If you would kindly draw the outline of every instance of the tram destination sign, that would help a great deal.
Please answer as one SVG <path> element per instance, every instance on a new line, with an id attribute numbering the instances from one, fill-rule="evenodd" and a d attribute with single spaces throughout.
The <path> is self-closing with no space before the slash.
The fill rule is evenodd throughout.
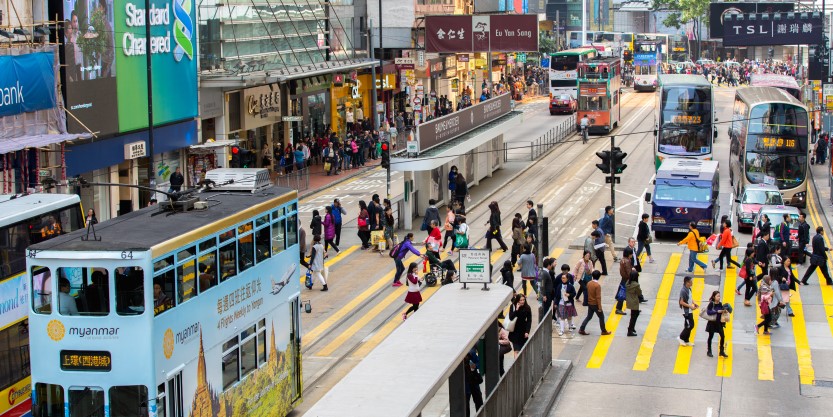
<path id="1" fill-rule="evenodd" d="M 817 45 L 823 42 L 822 16 L 817 13 L 788 13 L 758 14 L 752 13 L 725 16 L 723 22 L 723 46 L 761 46 L 784 45 Z"/>
<path id="2" fill-rule="evenodd" d="M 111 352 L 103 351 L 90 351 L 68 350 L 60 350 L 60 369 L 67 371 L 92 371 L 109 372 L 112 367 Z"/>

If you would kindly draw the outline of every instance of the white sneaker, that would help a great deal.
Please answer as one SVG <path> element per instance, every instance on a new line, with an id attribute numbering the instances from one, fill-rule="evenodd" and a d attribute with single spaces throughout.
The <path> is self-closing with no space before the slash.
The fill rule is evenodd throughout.
<path id="1" fill-rule="evenodd" d="M 678 338 L 678 341 L 681 346 L 686 346 L 689 344 L 680 338 Z"/>
<path id="2" fill-rule="evenodd" d="M 563 331 L 559 330 L 558 333 L 559 336 L 563 336 Z"/>
<path id="3" fill-rule="evenodd" d="M 696 344 L 692 343 L 694 342 L 690 342 L 685 345 L 692 347 Z"/>

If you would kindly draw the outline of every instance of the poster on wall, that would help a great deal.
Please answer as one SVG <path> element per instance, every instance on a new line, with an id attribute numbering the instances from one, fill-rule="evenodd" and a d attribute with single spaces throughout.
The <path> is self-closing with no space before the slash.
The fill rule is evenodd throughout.
<path id="1" fill-rule="evenodd" d="M 63 33 L 67 108 L 73 117 L 67 117 L 68 130 L 73 133 L 95 132 L 99 137 L 145 129 L 148 121 L 146 53 L 149 49 L 152 57 L 154 126 L 197 117 L 197 82 L 195 24 L 196 19 L 194 0 L 150 0 L 151 36 L 149 42 L 145 37 L 144 1 L 128 0 L 63 0 L 63 12 L 66 23 Z"/>

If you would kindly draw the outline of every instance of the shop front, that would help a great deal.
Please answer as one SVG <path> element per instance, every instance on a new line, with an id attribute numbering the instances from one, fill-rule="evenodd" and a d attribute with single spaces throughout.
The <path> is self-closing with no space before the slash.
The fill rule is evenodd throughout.
<path id="1" fill-rule="evenodd" d="M 165 190 L 169 188 L 171 174 L 184 165 L 185 148 L 197 143 L 197 123 L 193 120 L 154 128 L 154 154 L 152 163 L 149 157 L 148 132 L 144 131 L 122 135 L 107 139 L 66 145 L 66 176 L 71 177 L 79 176 L 91 183 L 104 183 L 149 186 L 147 171 L 149 164 L 153 163 L 156 189 Z M 81 196 L 83 207 L 94 209 L 100 221 L 116 217 L 147 206 L 150 201 L 149 194 L 136 188 L 114 185 L 82 187 L 74 190 Z M 156 199 L 162 199 L 164 195 L 156 194 Z"/>
<path id="2" fill-rule="evenodd" d="M 335 74 L 331 90 L 331 97 L 330 108 L 332 124 L 331 131 L 335 131 L 341 137 L 345 137 L 350 128 L 355 129 L 364 123 L 365 118 L 372 120 L 371 114 L 373 87 L 371 75 L 367 74 L 360 75 L 355 71 L 348 74 Z"/>
<path id="3" fill-rule="evenodd" d="M 331 123 L 330 106 L 330 88 L 333 78 L 331 74 L 327 74 L 290 81 L 290 115 L 302 117 L 301 121 L 293 123 L 292 129 L 294 137 L 318 137 L 328 132 Z"/>

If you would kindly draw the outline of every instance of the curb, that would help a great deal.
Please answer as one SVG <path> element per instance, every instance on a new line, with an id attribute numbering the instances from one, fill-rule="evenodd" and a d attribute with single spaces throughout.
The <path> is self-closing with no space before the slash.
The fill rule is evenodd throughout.
<path id="1" fill-rule="evenodd" d="M 521 415 L 533 417 L 543 417 L 548 416 L 566 382 L 570 375 L 573 366 L 572 361 L 566 360 L 553 360 L 549 369 L 545 374 L 527 402 L 523 410 Z"/>
<path id="2" fill-rule="evenodd" d="M 820 197 L 819 188 L 817 181 L 816 174 L 813 173 L 812 169 L 811 167 L 810 171 L 813 178 L 813 187 L 816 198 L 817 197 L 818 201 L 818 205 L 821 212 L 824 217 L 827 218 L 828 216 L 827 211 L 822 203 L 822 201 Z"/>

